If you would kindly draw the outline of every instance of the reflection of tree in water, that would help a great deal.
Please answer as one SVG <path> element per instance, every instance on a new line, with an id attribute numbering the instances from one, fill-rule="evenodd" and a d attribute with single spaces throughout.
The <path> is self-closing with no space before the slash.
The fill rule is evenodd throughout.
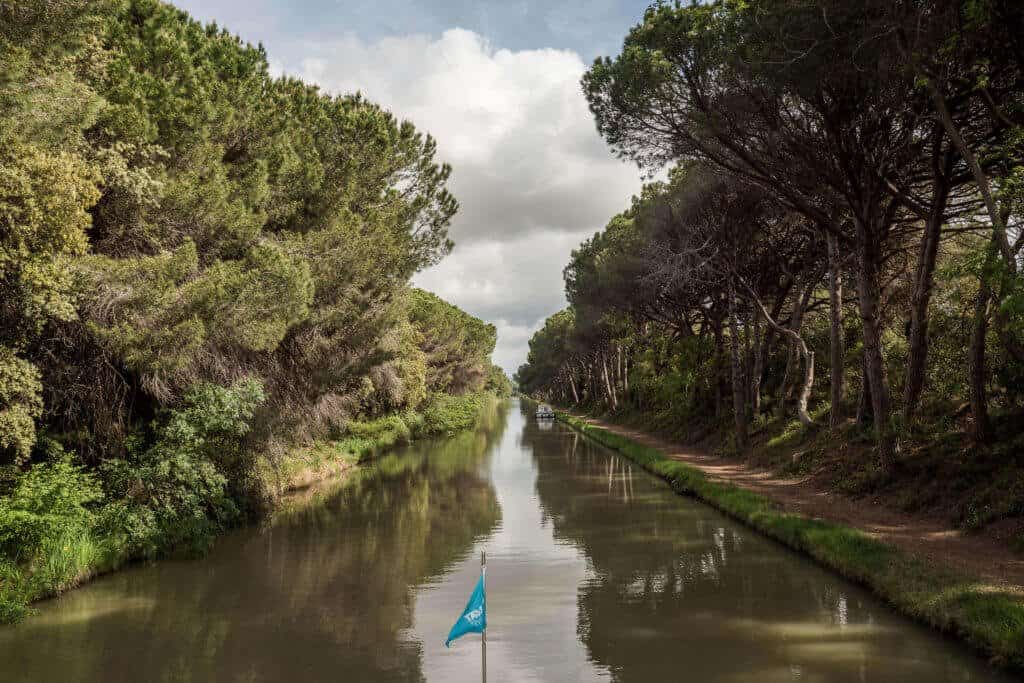
<path id="1" fill-rule="evenodd" d="M 66 653 L 52 680 L 103 680 L 114 671 L 119 680 L 375 680 L 421 680 L 421 647 L 402 633 L 411 626 L 414 603 L 412 588 L 442 573 L 447 565 L 468 554 L 475 540 L 492 532 L 501 519 L 495 491 L 479 469 L 504 430 L 507 411 L 496 408 L 479 431 L 412 447 L 358 471 L 347 480 L 326 485 L 298 496 L 258 532 L 249 530 L 224 539 L 209 559 L 185 563 L 164 563 L 149 571 L 115 576 L 82 591 L 93 595 L 81 612 L 91 617 L 75 623 L 29 625 L 25 642 Z M 111 601 L 153 601 L 147 608 L 95 616 L 88 613 Z"/>
<path id="2" fill-rule="evenodd" d="M 627 461 L 564 429 L 543 434 L 528 418 L 521 441 L 531 448 L 538 471 L 537 490 L 540 503 L 557 539 L 574 544 L 589 558 L 593 570 L 578 591 L 578 632 L 592 659 L 612 672 L 616 680 L 785 680 L 823 676 L 830 680 L 911 680 L 925 671 L 943 674 L 937 680 L 965 680 L 954 656 L 946 657 L 935 643 L 900 623 L 899 631 L 876 622 L 896 626 L 857 590 L 853 590 L 790 552 L 723 518 L 704 506 L 679 498 Z"/>

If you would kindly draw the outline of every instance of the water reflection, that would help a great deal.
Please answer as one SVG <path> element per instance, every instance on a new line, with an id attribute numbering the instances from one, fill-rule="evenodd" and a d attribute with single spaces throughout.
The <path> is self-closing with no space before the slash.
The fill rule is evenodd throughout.
<path id="1" fill-rule="evenodd" d="M 191 562 L 166 562 L 113 575 L 43 606 L 40 616 L 15 629 L 0 630 L 0 669 L 25 681 L 227 681 L 338 680 L 423 681 L 421 644 L 406 637 L 415 606 L 415 586 L 438 575 L 499 524 L 500 514 L 494 490 L 480 467 L 504 430 L 507 411 L 495 409 L 483 429 L 437 443 L 423 444 L 387 458 L 351 478 L 303 492 L 260 530 L 245 530 L 221 540 L 207 559 Z"/>
<path id="2" fill-rule="evenodd" d="M 730 521 L 706 507 L 681 498 L 625 460 L 615 457 L 573 432 L 545 433 L 527 422 L 522 441 L 532 448 L 540 504 L 557 537 L 583 550 L 593 569 L 580 587 L 578 598 L 578 634 L 596 664 L 611 671 L 615 680 L 773 681 L 806 680 L 849 681 L 961 681 L 990 680 L 996 675 L 956 645 L 900 619 L 861 590 L 835 578 L 808 561 Z"/>
<path id="3" fill-rule="evenodd" d="M 113 575 L 42 607 L 42 614 L 17 629 L 0 629 L 0 671 L 18 681 L 479 681 L 479 638 L 467 635 L 448 651 L 440 644 L 476 581 L 479 549 L 488 550 L 488 681 L 910 681 L 1005 681 L 955 644 L 899 618 L 868 595 L 707 508 L 671 493 L 664 484 L 558 424 L 537 424 L 527 406 L 492 410 L 477 432 L 414 447 L 359 471 L 354 477 L 304 491 L 262 527 L 231 534 L 203 561 L 162 563 Z"/>

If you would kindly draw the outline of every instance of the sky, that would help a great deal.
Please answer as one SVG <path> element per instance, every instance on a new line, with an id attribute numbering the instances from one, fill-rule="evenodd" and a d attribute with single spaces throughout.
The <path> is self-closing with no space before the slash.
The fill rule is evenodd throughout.
<path id="1" fill-rule="evenodd" d="M 562 271 L 573 248 L 600 229 L 640 191 L 641 175 L 634 165 L 616 159 L 598 135 L 578 83 L 595 57 L 616 54 L 628 29 L 641 19 L 648 0 L 307 0 L 171 0 L 203 22 L 214 21 L 248 41 L 265 45 L 273 71 L 301 77 L 333 93 L 360 92 L 438 139 L 438 158 L 454 166 L 450 187 L 462 206 L 449 231 L 457 246 L 441 264 L 416 275 L 413 282 L 497 326 L 499 338 L 493 359 L 511 375 L 526 358 L 528 339 L 547 317 L 565 306 Z"/>

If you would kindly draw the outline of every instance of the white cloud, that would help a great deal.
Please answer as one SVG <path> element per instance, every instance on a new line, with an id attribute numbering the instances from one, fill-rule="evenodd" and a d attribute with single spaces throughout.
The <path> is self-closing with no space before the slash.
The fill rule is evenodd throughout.
<path id="1" fill-rule="evenodd" d="M 613 158 L 597 134 L 578 82 L 586 66 L 573 51 L 549 49 L 514 51 L 492 48 L 481 36 L 467 30 L 450 29 L 437 38 L 413 35 L 366 42 L 348 35 L 335 42 L 311 44 L 299 73 L 333 93 L 359 91 L 437 138 L 440 158 L 454 165 L 451 187 L 462 207 L 451 228 L 457 250 L 440 265 L 417 277 L 417 284 L 500 326 L 496 360 L 510 371 L 525 359 L 526 341 L 540 320 L 564 306 L 561 272 L 573 247 L 628 205 L 629 197 L 641 188 L 637 169 Z"/>
<path id="2" fill-rule="evenodd" d="M 498 329 L 498 341 L 493 360 L 511 374 L 525 359 L 528 340 L 547 316 L 565 306 L 562 272 L 571 252 L 587 235 L 583 233 L 535 232 L 510 241 L 484 241 L 456 247 L 455 252 L 441 264 L 416 276 L 416 284 L 495 324 Z"/>

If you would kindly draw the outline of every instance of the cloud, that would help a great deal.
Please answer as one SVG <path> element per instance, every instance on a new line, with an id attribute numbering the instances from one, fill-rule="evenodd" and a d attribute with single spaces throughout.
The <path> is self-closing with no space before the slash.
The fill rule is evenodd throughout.
<path id="1" fill-rule="evenodd" d="M 637 171 L 612 157 L 596 131 L 578 82 L 586 67 L 576 53 L 563 50 L 494 50 L 479 34 L 452 28 L 435 40 L 425 36 L 391 37 L 368 44 L 351 35 L 333 43 L 317 45 L 301 65 L 301 75 L 334 92 L 360 91 L 437 138 L 440 156 L 455 167 L 451 187 L 463 206 L 451 232 L 458 242 L 516 239 L 534 230 L 578 232 L 601 225 L 623 206 L 637 186 Z"/>
<path id="2" fill-rule="evenodd" d="M 288 58 L 303 54 L 310 41 L 332 40 L 338 34 L 353 33 L 365 40 L 374 41 L 386 36 L 420 34 L 436 37 L 450 27 L 459 26 L 488 37 L 501 46 L 519 50 L 555 45 L 571 48 L 582 54 L 588 62 L 599 54 L 609 54 L 617 50 L 628 27 L 640 21 L 651 0 L 596 0 L 552 2 L 548 0 L 359 0 L 304 0 L 300 2 L 284 0 L 171 0 L 203 21 L 217 21 L 250 40 L 264 42 L 275 58 Z"/>
<path id="3" fill-rule="evenodd" d="M 494 49 L 482 36 L 468 30 L 449 29 L 436 39 L 425 35 L 390 37 L 368 42 L 350 34 L 335 41 L 310 44 L 304 57 L 288 69 L 334 93 L 359 91 L 437 138 L 439 158 L 453 165 L 451 187 L 462 207 L 451 228 L 457 249 L 438 266 L 416 277 L 416 283 L 500 327 L 496 361 L 512 372 L 525 358 L 528 336 L 545 317 L 565 306 L 561 273 L 572 249 L 628 205 L 630 196 L 641 188 L 637 169 L 614 158 L 596 132 L 578 82 L 586 67 L 576 52 L 552 49 L 520 50 Z"/>
<path id="4" fill-rule="evenodd" d="M 418 275 L 415 279 L 417 285 L 431 291 L 497 326 L 498 341 L 493 360 L 511 374 L 525 359 L 529 339 L 546 317 L 565 306 L 562 272 L 572 250 L 588 235 L 584 233 L 538 232 L 512 240 L 479 242 L 456 247 L 455 252 L 438 266 Z"/>

